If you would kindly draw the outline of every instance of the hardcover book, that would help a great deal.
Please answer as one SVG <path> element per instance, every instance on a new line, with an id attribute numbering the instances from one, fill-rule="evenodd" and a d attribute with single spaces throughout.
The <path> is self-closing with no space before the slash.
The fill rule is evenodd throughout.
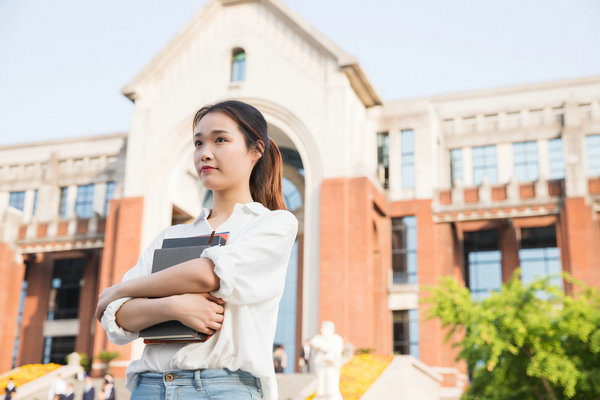
<path id="1" fill-rule="evenodd" d="M 203 250 L 210 246 L 221 245 L 227 244 L 228 233 L 221 233 L 217 234 L 213 232 L 211 235 L 198 236 L 194 237 L 175 238 L 163 239 L 162 248 L 156 249 L 153 256 L 152 273 L 158 272 L 170 267 L 193 259 L 200 258 Z M 140 337 L 144 338 L 144 343 L 148 344 L 159 343 L 170 343 L 203 342 L 209 339 L 209 335 L 197 331 L 175 320 L 171 320 L 155 325 L 140 331 Z"/>

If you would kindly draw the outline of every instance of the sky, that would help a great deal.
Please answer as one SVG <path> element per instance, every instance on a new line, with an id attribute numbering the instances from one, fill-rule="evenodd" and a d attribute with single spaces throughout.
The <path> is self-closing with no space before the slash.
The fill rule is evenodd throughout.
<path id="1" fill-rule="evenodd" d="M 600 75 L 600 0 L 588 0 L 283 0 L 289 7 L 348 53 L 356 57 L 371 82 L 384 101 L 556 80 Z M 95 2 L 76 0 L 0 0 L 0 146 L 129 131 L 133 104 L 120 93 L 122 87 L 131 80 L 208 0 L 106 0 Z"/>

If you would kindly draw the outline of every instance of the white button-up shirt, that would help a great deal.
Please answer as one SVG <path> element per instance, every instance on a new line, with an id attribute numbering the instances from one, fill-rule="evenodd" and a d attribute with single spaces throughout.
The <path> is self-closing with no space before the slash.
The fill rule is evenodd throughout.
<path id="1" fill-rule="evenodd" d="M 217 228 L 217 233 L 230 232 L 226 245 L 209 247 L 200 255 L 213 261 L 216 275 L 220 278 L 220 288 L 212 294 L 225 300 L 224 320 L 221 329 L 204 343 L 146 345 L 141 359 L 131 362 L 127 370 L 127 386 L 132 391 L 138 374 L 145 371 L 191 370 L 227 368 L 231 370 L 241 369 L 250 373 L 260 379 L 266 399 L 277 399 L 277 389 L 272 358 L 272 348 L 275 332 L 279 302 L 283 293 L 288 262 L 298 229 L 298 221 L 291 212 L 284 210 L 271 211 L 258 202 L 236 203 L 230 217 Z M 150 274 L 154 250 L 161 247 L 163 239 L 207 235 L 213 231 L 207 220 L 210 209 L 204 208 L 198 218 L 191 224 L 171 226 L 162 231 L 141 255 L 136 265 L 125 274 L 123 281 Z M 117 344 L 125 344 L 139 337 L 139 332 L 126 331 L 115 323 L 115 313 L 129 298 L 121 298 L 109 304 L 102 318 L 102 324 L 110 340 Z"/>

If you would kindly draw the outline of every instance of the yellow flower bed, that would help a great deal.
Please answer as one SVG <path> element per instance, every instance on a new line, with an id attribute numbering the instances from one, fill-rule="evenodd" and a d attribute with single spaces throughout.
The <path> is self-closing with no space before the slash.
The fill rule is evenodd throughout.
<path id="1" fill-rule="evenodd" d="M 368 389 L 385 369 L 393 359 L 393 356 L 380 355 L 360 354 L 352 357 L 342 368 L 340 374 L 340 390 L 344 400 L 358 400 Z M 316 394 L 313 394 L 305 400 L 313 399 Z"/>
<path id="2" fill-rule="evenodd" d="M 61 367 L 62 365 L 51 363 L 49 364 L 31 364 L 25 365 L 17 369 L 15 372 L 0 379 L 0 392 L 4 393 L 3 392 L 4 388 L 8 385 L 9 378 L 13 378 L 14 383 L 17 387 L 29 382 L 42 376 Z"/>

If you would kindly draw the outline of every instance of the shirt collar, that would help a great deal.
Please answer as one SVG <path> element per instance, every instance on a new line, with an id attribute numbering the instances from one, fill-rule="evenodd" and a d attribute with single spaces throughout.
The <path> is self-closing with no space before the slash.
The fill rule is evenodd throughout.
<path id="1" fill-rule="evenodd" d="M 237 203 L 234 205 L 234 209 L 232 213 L 235 213 L 238 209 L 245 213 L 251 213 L 256 215 L 260 215 L 265 213 L 269 211 L 265 206 L 258 202 L 250 202 L 248 203 Z M 206 219 L 210 213 L 211 208 L 204 208 L 204 206 L 195 222 L 199 222 Z"/>

